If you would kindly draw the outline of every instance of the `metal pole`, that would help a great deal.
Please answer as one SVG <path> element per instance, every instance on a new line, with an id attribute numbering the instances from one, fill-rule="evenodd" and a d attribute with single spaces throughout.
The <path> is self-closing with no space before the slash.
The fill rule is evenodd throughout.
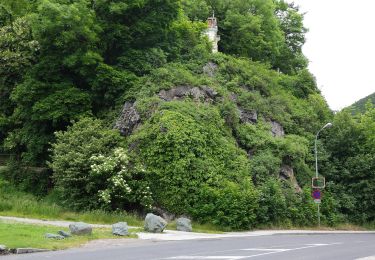
<path id="1" fill-rule="evenodd" d="M 317 142 L 318 136 L 320 132 L 319 130 L 317 134 L 316 133 L 315 144 L 315 166 L 316 174 L 316 178 L 318 178 L 318 162 L 317 147 Z"/>
<path id="2" fill-rule="evenodd" d="M 320 205 L 318 202 L 318 226 L 320 229 Z"/>
<path id="3" fill-rule="evenodd" d="M 317 146 L 317 142 L 318 136 L 320 131 L 318 131 L 317 135 L 316 133 L 315 144 L 315 166 L 316 174 L 316 178 L 318 178 L 318 163 Z M 320 205 L 318 202 L 318 227 L 320 227 Z"/>
<path id="4" fill-rule="evenodd" d="M 318 175 L 318 161 L 317 144 L 317 140 L 320 132 L 327 127 L 332 127 L 332 123 L 328 123 L 320 129 L 317 133 L 315 139 L 315 162 L 316 178 L 320 177 Z M 318 225 L 320 228 L 320 205 L 318 202 Z"/>
<path id="5" fill-rule="evenodd" d="M 318 172 L 318 157 L 317 146 L 317 142 L 320 131 L 321 131 L 326 127 L 328 126 L 328 124 L 326 125 L 321 129 L 317 132 L 315 140 L 315 162 L 316 178 L 318 178 L 319 177 Z M 320 227 L 320 203 L 318 203 L 318 227 Z"/>

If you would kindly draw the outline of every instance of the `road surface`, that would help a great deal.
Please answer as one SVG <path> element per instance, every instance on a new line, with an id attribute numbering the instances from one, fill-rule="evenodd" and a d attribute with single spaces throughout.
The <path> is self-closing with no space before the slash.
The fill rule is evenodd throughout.
<path id="1" fill-rule="evenodd" d="M 2 260 L 27 259 L 36 259 L 40 260 L 47 259 L 59 260 L 63 259 L 72 260 L 100 260 L 104 259 L 117 260 L 203 260 L 209 259 L 214 260 L 265 259 L 276 259 L 280 260 L 287 259 L 328 259 L 332 260 L 337 259 L 341 260 L 352 259 L 375 259 L 375 234 L 278 234 L 267 236 L 231 237 L 216 239 L 202 239 L 178 241 L 127 240 L 123 240 L 117 244 L 111 243 L 107 245 L 98 243 L 76 249 L 71 249 L 62 251 L 39 253 L 24 255 L 13 255 L 0 257 Z"/>

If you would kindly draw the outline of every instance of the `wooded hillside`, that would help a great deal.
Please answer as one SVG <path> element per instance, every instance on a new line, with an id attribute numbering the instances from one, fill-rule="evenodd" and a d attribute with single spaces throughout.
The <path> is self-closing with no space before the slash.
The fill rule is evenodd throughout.
<path id="1" fill-rule="evenodd" d="M 319 158 L 322 164 L 321 172 L 329 181 L 322 205 L 324 223 L 332 225 L 359 217 L 362 222 L 374 221 L 374 210 L 371 190 L 375 188 L 374 167 L 374 109 L 370 108 L 359 120 L 343 112 L 334 117 L 317 87 L 314 76 L 307 70 L 307 61 L 302 52 L 306 30 L 303 25 L 303 16 L 296 5 L 279 0 L 90 0 L 0 0 L 0 143 L 4 154 L 10 154 L 7 170 L 1 174 L 20 189 L 42 196 L 53 192 L 61 205 L 77 210 L 95 209 L 136 211 L 141 214 L 151 211 L 190 216 L 200 222 L 227 226 L 234 229 L 246 229 L 261 225 L 280 224 L 309 225 L 316 222 L 315 206 L 311 198 L 311 178 L 314 174 L 313 144 L 316 132 L 328 122 L 333 120 L 335 127 L 322 133 L 319 143 Z M 218 54 L 211 53 L 211 44 L 204 32 L 207 28 L 206 20 L 214 12 L 217 19 L 220 38 Z M 344 186 L 357 195 L 349 198 L 341 191 Z"/>

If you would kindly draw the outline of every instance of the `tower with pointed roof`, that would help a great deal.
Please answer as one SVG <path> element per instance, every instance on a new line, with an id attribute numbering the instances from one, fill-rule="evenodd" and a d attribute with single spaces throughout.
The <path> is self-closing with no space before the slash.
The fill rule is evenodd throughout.
<path id="1" fill-rule="evenodd" d="M 208 28 L 205 32 L 205 36 L 206 34 L 209 40 L 212 44 L 212 53 L 217 53 L 218 51 L 218 42 L 220 41 L 220 37 L 218 34 L 217 18 L 215 17 L 214 12 L 211 18 L 210 16 L 207 20 Z"/>

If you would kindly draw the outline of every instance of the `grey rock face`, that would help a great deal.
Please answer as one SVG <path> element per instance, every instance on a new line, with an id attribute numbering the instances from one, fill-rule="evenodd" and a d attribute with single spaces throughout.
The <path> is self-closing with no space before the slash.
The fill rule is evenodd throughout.
<path id="1" fill-rule="evenodd" d="M 129 234 L 128 230 L 128 226 L 126 222 L 118 222 L 120 223 L 113 224 L 112 227 L 112 234 L 120 236 L 125 236 Z"/>
<path id="2" fill-rule="evenodd" d="M 144 228 L 145 230 L 146 231 L 154 233 L 162 233 L 165 228 L 167 224 L 167 223 L 164 219 L 159 216 L 150 213 L 146 215 Z"/>
<path id="3" fill-rule="evenodd" d="M 46 233 L 45 236 L 45 238 L 52 239 L 61 240 L 65 239 L 65 237 L 61 235 L 49 233 Z"/>
<path id="4" fill-rule="evenodd" d="M 281 137 L 285 136 L 285 133 L 282 125 L 279 123 L 275 121 L 270 121 L 271 127 L 271 132 L 274 137 Z"/>
<path id="5" fill-rule="evenodd" d="M 243 123 L 256 123 L 258 119 L 258 116 L 257 111 L 253 110 L 248 111 L 241 108 L 239 108 L 240 120 Z"/>
<path id="6" fill-rule="evenodd" d="M 140 116 L 136 109 L 135 103 L 129 102 L 125 102 L 121 113 L 115 124 L 114 129 L 118 129 L 122 135 L 126 136 L 130 135 L 133 131 L 135 129 L 136 129 L 139 124 L 141 120 Z"/>
<path id="7" fill-rule="evenodd" d="M 192 88 L 188 86 L 178 86 L 178 87 L 168 90 L 161 90 L 158 95 L 161 99 L 165 101 L 180 100 L 189 97 L 196 101 L 213 102 L 217 96 L 218 94 L 216 91 L 206 86 L 200 87 L 202 88 L 194 87 Z"/>
<path id="8" fill-rule="evenodd" d="M 283 180 L 290 181 L 294 188 L 296 192 L 300 193 L 302 190 L 297 181 L 295 177 L 293 168 L 288 165 L 282 165 L 280 169 L 280 171 L 279 178 Z"/>
<path id="9" fill-rule="evenodd" d="M 92 227 L 89 225 L 85 223 L 81 222 L 76 222 L 78 223 L 73 223 L 69 225 L 69 228 L 72 234 L 75 235 L 81 235 L 92 234 Z"/>
<path id="10" fill-rule="evenodd" d="M 191 220 L 187 218 L 178 218 L 176 222 L 177 227 L 175 228 L 179 231 L 192 232 L 192 229 Z"/>
<path id="11" fill-rule="evenodd" d="M 71 234 L 67 232 L 61 230 L 57 232 L 59 233 L 58 234 L 64 237 L 71 237 Z"/>
<path id="12" fill-rule="evenodd" d="M 218 66 L 218 65 L 212 62 L 208 62 L 203 68 L 203 70 L 204 74 L 205 74 L 210 77 L 214 77 L 216 73 Z"/>

